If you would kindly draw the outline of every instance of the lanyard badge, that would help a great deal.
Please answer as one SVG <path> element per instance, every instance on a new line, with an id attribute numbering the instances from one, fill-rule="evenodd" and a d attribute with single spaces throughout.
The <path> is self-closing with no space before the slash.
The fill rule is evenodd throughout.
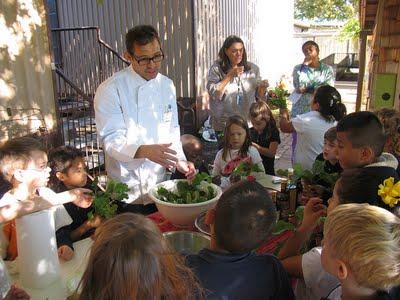
<path id="1" fill-rule="evenodd" d="M 166 123 L 168 123 L 172 121 L 172 108 L 171 104 L 167 104 L 169 105 L 165 105 L 163 112 L 163 114 L 162 121 Z"/>

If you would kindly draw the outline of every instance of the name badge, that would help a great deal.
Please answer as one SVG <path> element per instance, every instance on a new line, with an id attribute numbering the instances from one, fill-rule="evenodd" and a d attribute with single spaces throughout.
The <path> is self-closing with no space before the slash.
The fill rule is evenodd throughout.
<path id="1" fill-rule="evenodd" d="M 170 123 L 172 120 L 172 107 L 169 103 L 169 105 L 166 105 L 164 108 L 163 114 L 162 121 L 166 123 Z"/>

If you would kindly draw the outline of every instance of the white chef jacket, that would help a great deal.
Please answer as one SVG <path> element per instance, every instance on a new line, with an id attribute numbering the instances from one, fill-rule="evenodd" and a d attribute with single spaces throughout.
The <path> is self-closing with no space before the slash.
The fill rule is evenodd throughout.
<path id="1" fill-rule="evenodd" d="M 145 158 L 134 159 L 135 154 L 140 145 L 150 144 L 173 143 L 171 148 L 177 151 L 178 159 L 185 160 L 180 139 L 180 130 L 178 122 L 178 118 L 175 87 L 172 81 L 162 74 L 158 74 L 156 78 L 148 81 L 144 79 L 129 66 L 115 74 L 100 85 L 96 92 L 94 102 L 96 126 L 99 139 L 103 146 L 107 173 L 109 177 L 127 184 L 130 188 L 129 198 L 125 201 L 129 203 L 134 202 L 139 203 L 143 201 L 134 201 L 145 194 L 157 183 L 165 180 L 165 168 Z"/>

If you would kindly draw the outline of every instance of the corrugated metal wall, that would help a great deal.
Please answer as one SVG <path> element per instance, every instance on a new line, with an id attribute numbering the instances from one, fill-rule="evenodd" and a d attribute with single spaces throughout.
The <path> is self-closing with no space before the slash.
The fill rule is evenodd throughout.
<path id="1" fill-rule="evenodd" d="M 60 28 L 70 27 L 93 26 L 98 26 L 101 31 L 101 37 L 110 45 L 121 54 L 125 51 L 124 40 L 125 35 L 128 30 L 138 24 L 152 24 L 159 32 L 166 58 L 162 68 L 162 73 L 173 79 L 177 90 L 177 96 L 194 97 L 193 85 L 194 83 L 193 36 L 193 21 L 191 1 L 181 0 L 104 0 L 102 4 L 97 4 L 97 0 L 57 0 L 57 7 Z"/>

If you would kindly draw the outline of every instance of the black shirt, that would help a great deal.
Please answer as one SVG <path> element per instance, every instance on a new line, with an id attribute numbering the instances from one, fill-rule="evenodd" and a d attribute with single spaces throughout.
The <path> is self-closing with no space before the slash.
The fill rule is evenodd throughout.
<path id="1" fill-rule="evenodd" d="M 271 142 L 277 142 L 279 145 L 281 141 L 278 128 L 273 123 L 269 122 L 260 135 L 254 128 L 250 128 L 250 132 L 251 140 L 261 146 L 267 148 L 269 148 Z M 260 154 L 262 159 L 266 174 L 275 175 L 274 166 L 274 162 L 275 158 L 266 156 Z"/>
<path id="2" fill-rule="evenodd" d="M 289 279 L 280 261 L 275 257 L 268 254 L 262 255 L 258 255 L 254 253 L 238 254 L 225 254 L 216 252 L 209 249 L 203 249 L 196 255 L 190 255 L 186 257 L 188 266 L 193 269 L 200 281 L 206 293 L 207 299 L 289 299 L 295 299 Z"/>
<path id="3" fill-rule="evenodd" d="M 343 170 L 339 163 L 339 160 L 336 164 L 332 165 L 329 161 L 324 159 L 323 154 L 324 153 L 320 153 L 316 158 L 316 160 L 321 161 L 325 161 L 324 169 L 326 173 L 332 174 L 334 173 L 338 173 L 340 174 Z"/>

